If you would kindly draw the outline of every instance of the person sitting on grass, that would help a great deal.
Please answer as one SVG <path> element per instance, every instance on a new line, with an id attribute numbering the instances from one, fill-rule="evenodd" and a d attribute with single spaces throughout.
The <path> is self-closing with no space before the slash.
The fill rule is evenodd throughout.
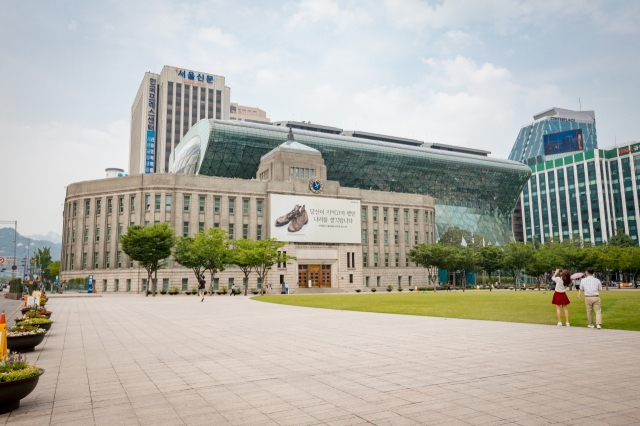
<path id="1" fill-rule="evenodd" d="M 555 289 L 552 301 L 552 304 L 556 305 L 556 310 L 558 322 L 556 326 L 562 326 L 561 315 L 561 307 L 564 311 L 566 324 L 567 328 L 570 326 L 569 319 L 568 306 L 570 302 L 566 294 L 566 290 L 571 286 L 571 273 L 566 269 L 562 271 L 561 276 L 558 276 L 560 269 L 556 269 L 552 279 L 555 283 Z"/>

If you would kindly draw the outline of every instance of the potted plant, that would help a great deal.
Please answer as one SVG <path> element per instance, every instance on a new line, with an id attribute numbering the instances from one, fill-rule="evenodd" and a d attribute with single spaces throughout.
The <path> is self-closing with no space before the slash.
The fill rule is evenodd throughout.
<path id="1" fill-rule="evenodd" d="M 257 295 L 259 293 L 258 290 L 259 289 L 255 289 L 255 288 L 251 290 L 252 294 Z"/>
<path id="2" fill-rule="evenodd" d="M 222 288 L 222 294 L 225 295 L 227 294 L 227 288 L 228 287 L 224 286 Z"/>
<path id="3" fill-rule="evenodd" d="M 392 290 L 392 286 L 390 285 L 388 285 L 387 290 L 389 292 L 393 291 Z"/>
<path id="4" fill-rule="evenodd" d="M 374 287 L 372 287 L 371 290 L 371 292 L 376 292 L 376 288 Z"/>
<path id="5" fill-rule="evenodd" d="M 403 288 L 402 287 L 398 287 L 397 291 L 398 290 L 400 292 L 404 291 L 403 290 Z"/>
<path id="6" fill-rule="evenodd" d="M 199 291 L 195 288 L 194 287 L 191 291 L 191 294 L 196 295 L 198 292 Z"/>
<path id="7" fill-rule="evenodd" d="M 42 329 L 46 330 L 50 330 L 53 321 L 49 319 L 42 317 L 37 317 L 33 318 L 25 318 L 19 321 L 20 317 L 16 319 L 16 326 L 36 326 Z"/>
<path id="8" fill-rule="evenodd" d="M 23 326 L 17 326 L 7 329 L 7 349 L 14 351 L 30 351 L 44 340 L 46 330 L 43 329 L 36 326 L 27 325 Z"/>
<path id="9" fill-rule="evenodd" d="M 0 360 L 0 414 L 4 414 L 19 408 L 20 400 L 29 395 L 37 385 L 39 378 L 45 371 L 34 365 L 29 364 L 23 355 L 10 352 L 6 358 Z"/>
<path id="10" fill-rule="evenodd" d="M 167 292 L 166 290 L 162 289 L 160 292 L 161 295 L 165 295 Z"/>
<path id="11" fill-rule="evenodd" d="M 361 289 L 356 289 L 355 291 L 359 293 L 360 291 L 361 293 Z"/>
<path id="12" fill-rule="evenodd" d="M 190 290 L 188 290 L 183 292 L 187 295 L 188 295 L 192 294 Z"/>

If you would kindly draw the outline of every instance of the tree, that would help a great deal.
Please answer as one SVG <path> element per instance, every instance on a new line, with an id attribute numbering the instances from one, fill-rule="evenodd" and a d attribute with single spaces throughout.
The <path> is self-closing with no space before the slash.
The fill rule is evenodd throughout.
<path id="1" fill-rule="evenodd" d="M 203 232 L 196 235 L 194 239 L 197 248 L 204 260 L 203 268 L 210 272 L 210 291 L 213 292 L 213 284 L 215 276 L 218 272 L 224 271 L 227 266 L 231 264 L 231 253 L 229 249 L 229 240 L 227 231 L 217 228 L 208 228 Z"/>
<path id="2" fill-rule="evenodd" d="M 55 280 L 56 277 L 59 276 L 60 270 L 60 261 L 58 260 L 50 263 L 47 268 L 47 275 L 52 278 L 49 278 Z"/>
<path id="3" fill-rule="evenodd" d="M 513 270 L 516 278 L 516 287 L 520 288 L 520 275 L 523 269 L 534 260 L 534 249 L 533 245 L 520 242 L 511 242 L 507 244 L 505 252 L 505 267 Z"/>
<path id="4" fill-rule="evenodd" d="M 553 242 L 540 245 L 538 249 L 534 250 L 532 260 L 525 267 L 525 273 L 535 278 L 538 290 L 539 290 L 542 283 L 547 275 L 557 264 L 557 258 L 554 251 L 554 247 L 558 244 Z"/>
<path id="5" fill-rule="evenodd" d="M 244 294 L 247 295 L 248 289 L 249 276 L 251 272 L 258 264 L 259 259 L 256 255 L 257 251 L 256 248 L 258 241 L 246 239 L 242 239 L 234 241 L 232 250 L 231 251 L 231 262 L 239 268 L 243 272 L 246 284 Z"/>
<path id="6" fill-rule="evenodd" d="M 634 246 L 634 243 L 630 236 L 625 233 L 623 228 L 618 227 L 616 230 L 616 235 L 610 238 L 608 245 L 613 246 L 624 248 L 626 247 L 630 247 Z"/>
<path id="7" fill-rule="evenodd" d="M 256 262 L 254 269 L 265 286 L 266 282 L 265 278 L 268 272 L 276 263 L 285 263 L 289 260 L 296 260 L 296 257 L 287 255 L 279 250 L 281 248 L 287 243 L 283 242 L 279 242 L 274 238 L 256 241 L 255 248 L 255 256 Z"/>
<path id="8" fill-rule="evenodd" d="M 486 246 L 478 249 L 475 254 L 476 260 L 476 264 L 482 268 L 489 276 L 489 281 L 491 281 L 491 273 L 503 269 L 504 263 L 504 251 L 500 248 L 496 246 Z M 491 285 L 490 290 L 491 292 Z"/>
<path id="9" fill-rule="evenodd" d="M 151 283 L 153 273 L 163 267 L 164 259 L 170 256 L 175 242 L 174 231 L 168 224 L 163 222 L 148 226 L 132 225 L 127 228 L 127 233 L 120 237 L 120 241 L 122 249 L 131 259 L 138 262 L 147 272 L 147 283 Z M 156 283 L 154 279 L 152 291 L 155 297 L 156 289 Z M 145 291 L 148 297 L 149 291 Z"/>
<path id="10" fill-rule="evenodd" d="M 48 267 L 52 262 L 52 258 L 50 252 L 50 247 L 45 247 L 43 248 L 38 248 L 36 252 L 32 258 L 37 266 L 42 272 L 43 277 L 49 279 L 51 278 L 46 271 Z"/>
<path id="11" fill-rule="evenodd" d="M 622 270 L 630 274 L 631 274 L 633 284 L 637 289 L 637 285 L 636 283 L 637 277 L 640 272 L 640 247 L 633 246 L 635 247 L 628 247 L 623 249 L 623 256 L 621 261 L 622 265 Z"/>
<path id="12" fill-rule="evenodd" d="M 173 254 L 173 257 L 176 262 L 181 265 L 192 270 L 196 276 L 196 280 L 200 280 L 200 278 L 204 269 L 204 264 L 206 260 L 202 257 L 202 252 L 197 249 L 194 239 L 195 238 L 182 236 L 177 238 L 175 242 L 175 246 Z"/>
<path id="13" fill-rule="evenodd" d="M 439 243 L 457 246 L 461 246 L 463 236 L 468 247 L 472 247 L 478 250 L 483 244 L 483 235 L 475 233 L 472 238 L 472 233 L 466 230 L 462 229 L 458 227 L 452 227 L 447 229 L 439 239 Z M 485 242 L 485 244 L 489 242 Z"/>
<path id="14" fill-rule="evenodd" d="M 420 244 L 414 246 L 409 253 L 409 257 L 410 261 L 427 269 L 429 284 L 433 283 L 434 292 L 436 290 L 438 279 L 438 268 L 446 263 L 445 258 L 453 252 L 452 247 L 444 244 Z"/>

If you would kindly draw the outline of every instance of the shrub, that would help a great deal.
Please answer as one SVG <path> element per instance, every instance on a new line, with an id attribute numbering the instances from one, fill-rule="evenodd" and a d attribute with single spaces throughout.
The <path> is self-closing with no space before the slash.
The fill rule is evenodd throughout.
<path id="1" fill-rule="evenodd" d="M 30 319 L 25 319 L 17 323 L 18 326 L 41 325 L 49 324 L 53 322 L 52 320 L 45 318 L 28 318 Z"/>
<path id="2" fill-rule="evenodd" d="M 191 291 L 191 293 L 195 295 L 196 294 L 198 293 L 198 290 L 195 288 L 194 287 Z"/>
<path id="3" fill-rule="evenodd" d="M 256 295 L 260 292 L 256 289 L 253 289 L 251 290 L 252 294 Z"/>
<path id="4" fill-rule="evenodd" d="M 227 294 L 227 288 L 228 287 L 224 286 L 222 288 L 222 294 Z"/>
<path id="5" fill-rule="evenodd" d="M 428 291 L 428 288 L 426 287 L 418 287 L 418 291 Z"/>
<path id="6" fill-rule="evenodd" d="M 392 287 L 391 285 L 388 285 L 387 290 L 389 292 L 391 292 L 393 288 Z"/>
<path id="7" fill-rule="evenodd" d="M 22 286 L 21 279 L 19 278 L 15 278 L 10 281 L 9 292 L 12 293 L 22 293 Z"/>
<path id="8" fill-rule="evenodd" d="M 6 382 L 24 379 L 35 376 L 40 373 L 40 369 L 37 366 L 29 364 L 24 356 L 17 353 L 10 353 L 4 359 L 0 360 L 0 382 Z"/>
<path id="9" fill-rule="evenodd" d="M 371 290 L 371 292 L 376 292 L 376 288 L 374 287 L 372 287 Z"/>
<path id="10" fill-rule="evenodd" d="M 165 290 L 161 290 L 160 293 L 161 294 L 163 295 L 167 293 L 167 291 Z"/>
<path id="11" fill-rule="evenodd" d="M 361 293 L 361 289 L 356 289 L 355 291 L 359 293 L 360 291 Z"/>
<path id="12" fill-rule="evenodd" d="M 404 291 L 403 290 L 403 288 L 402 287 L 398 287 L 397 291 L 398 290 L 400 292 Z"/>

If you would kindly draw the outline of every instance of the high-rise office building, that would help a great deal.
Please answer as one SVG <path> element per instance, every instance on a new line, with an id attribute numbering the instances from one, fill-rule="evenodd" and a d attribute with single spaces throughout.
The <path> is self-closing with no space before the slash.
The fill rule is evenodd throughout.
<path id="1" fill-rule="evenodd" d="M 160 74 L 146 72 L 131 108 L 129 175 L 168 172 L 170 154 L 193 124 L 203 118 L 229 119 L 230 103 L 230 88 L 226 86 L 224 77 L 202 72 L 168 66 L 164 66 Z"/>

